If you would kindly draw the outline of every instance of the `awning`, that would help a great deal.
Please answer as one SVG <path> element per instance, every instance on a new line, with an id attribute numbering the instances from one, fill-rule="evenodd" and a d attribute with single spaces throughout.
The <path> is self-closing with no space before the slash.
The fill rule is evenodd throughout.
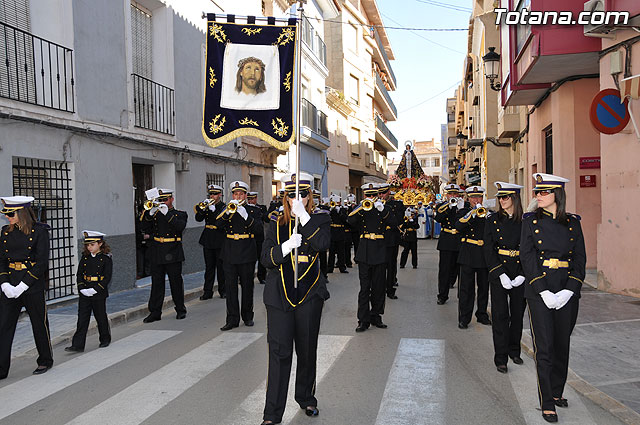
<path id="1" fill-rule="evenodd" d="M 621 99 L 624 102 L 625 97 L 629 97 L 633 99 L 640 99 L 640 75 L 636 75 L 631 77 L 626 78 L 620 81 L 620 85 Z"/>

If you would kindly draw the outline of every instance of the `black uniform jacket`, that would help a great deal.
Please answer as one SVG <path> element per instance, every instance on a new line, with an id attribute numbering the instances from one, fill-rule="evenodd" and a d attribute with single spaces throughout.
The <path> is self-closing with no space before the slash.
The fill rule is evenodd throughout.
<path id="1" fill-rule="evenodd" d="M 484 236 L 484 252 L 490 279 L 499 279 L 499 276 L 504 273 L 512 280 L 519 275 L 524 276 L 524 272 L 520 263 L 519 251 L 520 247 L 520 240 L 522 223 L 513 218 L 509 218 L 506 213 L 495 213 L 490 215 L 486 218 Z"/>
<path id="2" fill-rule="evenodd" d="M 469 266 L 473 268 L 486 268 L 487 264 L 485 260 L 483 248 L 483 243 L 485 221 L 485 217 L 471 216 L 466 215 L 472 210 L 466 207 L 458 212 L 458 218 L 454 228 L 460 232 L 461 240 L 457 263 Z"/>
<path id="3" fill-rule="evenodd" d="M 194 206 L 195 218 L 197 222 L 205 221 L 205 226 L 198 243 L 207 249 L 221 249 L 225 238 L 225 233 L 216 227 L 216 218 L 227 206 L 222 202 L 220 201 L 215 204 L 215 210 L 211 211 L 208 206 L 202 209 L 197 205 Z"/>
<path id="4" fill-rule="evenodd" d="M 556 293 L 564 288 L 573 291 L 576 297 L 580 297 L 580 291 L 585 276 L 586 256 L 584 240 L 579 215 L 567 214 L 566 223 L 559 223 L 547 210 L 542 210 L 540 214 L 536 213 L 529 213 L 525 214 L 522 225 L 520 248 L 520 260 L 525 273 L 525 298 L 535 298 L 542 291 L 547 290 Z"/>
<path id="5" fill-rule="evenodd" d="M 260 209 L 262 215 L 262 219 L 264 223 L 269 223 L 270 221 L 267 208 L 265 205 L 257 204 L 256 203 L 256 207 Z"/>
<path id="6" fill-rule="evenodd" d="M 388 207 L 391 212 L 391 221 L 385 226 L 385 246 L 392 247 L 400 244 L 400 235 L 401 237 L 399 226 L 403 221 L 405 209 L 403 202 L 397 200 L 391 199 L 385 202 L 385 206 Z"/>
<path id="7" fill-rule="evenodd" d="M 225 234 L 225 240 L 222 252 L 222 259 L 229 264 L 238 264 L 255 263 L 257 259 L 256 234 L 263 231 L 263 225 L 261 220 L 254 211 L 254 207 L 248 206 L 245 202 L 244 206 L 248 215 L 246 221 L 243 217 L 236 213 L 227 214 L 223 212 L 217 217 L 216 224 Z"/>
<path id="8" fill-rule="evenodd" d="M 188 216 L 186 212 L 171 208 L 165 215 L 157 210 L 153 216 L 149 215 L 149 211 L 144 211 L 140 221 L 146 222 L 149 227 L 148 233 L 151 235 L 152 259 L 152 263 L 159 264 L 167 264 L 184 261 L 185 259 L 181 240 L 182 235 L 187 223 Z"/>
<path id="9" fill-rule="evenodd" d="M 265 234 L 264 230 L 265 216 L 266 207 L 260 205 L 244 204 L 250 218 L 252 217 L 256 222 L 256 230 L 255 237 L 257 243 L 263 243 Z M 261 207 L 265 207 L 264 211 Z M 269 221 L 268 216 L 266 221 Z"/>
<path id="10" fill-rule="evenodd" d="M 347 219 L 348 213 L 346 207 L 335 207 L 330 209 L 331 225 L 331 241 L 343 241 L 346 239 L 345 232 L 345 226 L 347 223 Z"/>
<path id="11" fill-rule="evenodd" d="M 94 256 L 90 254 L 83 254 L 78 266 L 77 275 L 77 282 L 78 290 L 92 288 L 98 292 L 90 297 L 85 297 L 82 293 L 78 294 L 82 297 L 93 299 L 103 299 L 108 297 L 108 286 L 112 277 L 112 259 L 110 254 L 99 253 Z"/>
<path id="12" fill-rule="evenodd" d="M 386 255 L 385 230 L 387 226 L 397 226 L 396 220 L 391 210 L 386 204 L 382 212 L 378 211 L 375 207 L 368 211 L 365 211 L 360 204 L 357 208 L 352 211 L 348 217 L 348 223 L 354 227 L 360 229 L 360 239 L 355 258 L 356 262 L 370 265 L 374 265 L 386 263 Z"/>
<path id="13" fill-rule="evenodd" d="M 298 286 L 294 289 L 294 272 L 295 262 L 293 252 L 285 257 L 282 254 L 282 244 L 290 238 L 295 225 L 294 218 L 285 224 L 279 225 L 277 216 L 270 221 L 261 255 L 261 262 L 268 270 L 263 296 L 264 304 L 286 311 L 292 310 L 304 302 L 316 296 L 320 297 L 325 300 L 330 297 L 326 287 L 326 280 L 321 272 L 318 253 L 327 250 L 330 244 L 330 216 L 324 213 L 317 214 L 313 213 L 305 226 L 299 225 L 299 232 L 302 236 L 302 243 L 298 250 Z"/>
<path id="14" fill-rule="evenodd" d="M 30 288 L 25 292 L 30 294 L 47 289 L 47 282 L 45 282 L 45 276 L 48 269 L 49 251 L 49 226 L 43 223 L 34 223 L 31 232 L 28 236 L 16 226 L 9 233 L 9 225 L 5 225 L 2 229 L 2 234 L 0 238 L 0 284 L 8 282 L 15 287 L 23 282 Z"/>
<path id="15" fill-rule="evenodd" d="M 436 205 L 434 219 L 441 224 L 441 231 L 438 242 L 437 249 L 445 251 L 460 251 L 460 236 L 458 230 L 454 228 L 457 221 L 458 211 L 456 206 L 450 207 L 449 205 L 449 201 L 445 201 Z"/>
<path id="16" fill-rule="evenodd" d="M 279 208 L 283 206 L 282 201 L 280 200 L 272 200 L 268 208 L 267 213 L 268 218 L 271 219 L 272 216 L 277 216 L 277 213 L 279 213 Z M 271 214 L 275 212 L 276 213 L 275 215 Z"/>
<path id="17" fill-rule="evenodd" d="M 417 229 L 419 228 L 419 224 L 415 218 L 406 218 L 405 216 L 404 222 L 400 225 L 401 231 L 403 235 L 402 239 L 407 242 L 412 242 L 417 241 Z"/>

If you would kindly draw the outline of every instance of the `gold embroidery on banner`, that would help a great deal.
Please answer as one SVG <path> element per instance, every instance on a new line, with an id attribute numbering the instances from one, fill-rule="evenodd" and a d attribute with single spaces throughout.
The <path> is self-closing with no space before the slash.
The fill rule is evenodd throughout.
<path id="1" fill-rule="evenodd" d="M 291 28 L 284 28 L 282 32 L 278 37 L 275 43 L 277 45 L 281 45 L 283 46 L 287 44 L 294 39 L 295 35 L 294 30 Z"/>
<path id="2" fill-rule="evenodd" d="M 287 131 L 289 127 L 285 125 L 284 121 L 280 118 L 276 118 L 272 120 L 272 124 L 275 134 L 280 137 L 284 137 L 287 135 L 288 131 Z"/>
<path id="3" fill-rule="evenodd" d="M 288 92 L 291 90 L 291 76 L 292 72 L 291 71 L 287 73 L 284 81 L 283 84 L 285 88 L 285 91 Z"/>
<path id="4" fill-rule="evenodd" d="M 258 28 L 254 29 L 244 27 L 241 31 L 245 33 L 246 35 L 250 36 L 261 32 L 262 28 Z"/>
<path id="5" fill-rule="evenodd" d="M 209 84 L 210 88 L 214 88 L 215 83 L 218 81 L 215 74 L 214 70 L 210 66 L 209 71 Z"/>
<path id="6" fill-rule="evenodd" d="M 252 125 L 258 127 L 259 125 L 258 123 L 252 120 L 247 117 L 239 121 L 240 126 L 241 125 Z"/>
<path id="7" fill-rule="evenodd" d="M 221 114 L 217 114 L 209 124 L 209 128 L 212 133 L 216 134 L 222 131 L 225 123 L 226 121 L 226 117 L 222 117 L 222 118 L 219 123 L 218 120 L 220 118 Z"/>
<path id="8" fill-rule="evenodd" d="M 226 34 L 221 26 L 214 23 L 209 28 L 210 36 L 213 36 L 218 42 L 223 43 L 227 40 L 227 38 Z"/>

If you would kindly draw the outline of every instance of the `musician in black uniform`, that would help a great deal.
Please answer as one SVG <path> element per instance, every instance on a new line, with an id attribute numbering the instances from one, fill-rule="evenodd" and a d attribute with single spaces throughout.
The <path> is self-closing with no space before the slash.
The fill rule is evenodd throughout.
<path id="1" fill-rule="evenodd" d="M 354 246 L 354 253 L 357 248 L 354 244 L 353 232 L 357 233 L 357 229 L 352 228 L 352 226 L 347 223 L 345 225 L 345 264 L 347 268 L 352 268 L 353 264 L 351 251 L 351 247 Z M 355 195 L 351 194 L 348 194 L 344 202 L 344 206 L 346 210 L 347 216 L 355 209 L 356 205 L 355 201 L 356 201 Z"/>
<path id="2" fill-rule="evenodd" d="M 314 208 L 310 193 L 312 177 L 305 173 L 300 173 L 299 187 L 300 199 L 295 199 L 295 174 L 284 184 L 287 196 L 283 211 L 270 223 L 262 252 L 261 261 L 269 270 L 263 296 L 266 307 L 269 353 L 269 366 L 263 424 L 280 423 L 284 413 L 290 376 L 294 344 L 297 358 L 295 400 L 308 416 L 317 416 L 319 412 L 315 395 L 316 365 L 318 336 L 323 305 L 329 294 L 326 287 L 326 279 L 322 276 L 318 260 L 318 252 L 328 249 L 330 242 L 330 215 L 313 213 Z M 294 285 L 294 248 L 298 248 L 298 283 Z M 299 224 L 296 230 L 294 216 L 298 216 Z"/>
<path id="3" fill-rule="evenodd" d="M 465 189 L 470 205 L 459 211 L 455 227 L 461 235 L 461 244 L 458 259 L 460 266 L 459 301 L 458 328 L 467 329 L 473 313 L 473 306 L 476 295 L 476 283 L 477 285 L 477 307 L 475 315 L 478 322 L 487 325 L 491 325 L 487 310 L 489 294 L 488 271 L 483 249 L 484 228 L 487 211 L 481 204 L 485 189 L 480 186 L 472 186 Z"/>
<path id="4" fill-rule="evenodd" d="M 152 286 L 148 306 L 150 313 L 142 322 L 150 323 L 161 319 L 163 305 L 165 294 L 165 276 L 168 274 L 172 298 L 174 302 L 177 320 L 184 319 L 187 311 L 184 302 L 184 288 L 182 274 L 182 264 L 185 259 L 182 244 L 182 234 L 186 226 L 188 216 L 185 211 L 178 210 L 173 207 L 174 198 L 172 189 L 160 189 L 154 188 L 145 192 L 151 203 L 151 208 L 144 212 L 141 219 L 148 228 L 148 232 L 152 235 Z"/>
<path id="5" fill-rule="evenodd" d="M 314 189 L 313 191 L 313 195 L 315 207 L 314 212 L 316 214 L 325 214 L 330 217 L 330 208 L 328 202 L 324 202 L 321 199 L 321 195 L 318 190 Z M 327 279 L 328 275 L 327 274 L 328 250 L 320 250 L 319 255 L 320 269 L 323 276 Z"/>
<path id="6" fill-rule="evenodd" d="M 203 246 L 203 250 L 205 262 L 205 268 L 203 294 L 199 300 L 207 300 L 213 298 L 213 289 L 217 271 L 218 291 L 220 298 L 225 298 L 225 282 L 222 258 L 222 248 L 225 235 L 215 224 L 216 218 L 226 207 L 221 199 L 223 190 L 221 186 L 211 183 L 208 187 L 208 198 L 194 206 L 195 218 L 197 222 L 205 221 L 205 226 L 199 240 L 199 244 Z"/>
<path id="7" fill-rule="evenodd" d="M 99 348 L 109 347 L 111 340 L 111 336 L 106 307 L 106 300 L 109 295 L 108 286 L 111 280 L 113 266 L 110 247 L 104 239 L 105 234 L 97 231 L 84 230 L 84 248 L 82 257 L 78 266 L 76 277 L 79 292 L 77 329 L 73 336 L 71 346 L 65 347 L 65 351 L 72 352 L 84 352 L 87 332 L 92 312 L 97 323 L 99 335 Z"/>
<path id="8" fill-rule="evenodd" d="M 264 223 L 267 223 L 271 220 L 269 220 L 266 206 L 257 203 L 258 192 L 248 192 L 247 197 L 247 204 L 254 207 L 253 212 L 259 217 L 259 221 L 262 223 L 261 232 L 260 228 L 256 234 L 257 260 L 257 273 L 256 275 L 260 284 L 265 284 L 266 274 L 266 269 L 260 261 L 260 257 L 264 240 Z"/>
<path id="9" fill-rule="evenodd" d="M 536 182 L 535 191 L 538 207 L 535 212 L 526 214 L 523 220 L 520 247 L 520 258 L 525 275 L 525 295 L 529 309 L 531 329 L 538 380 L 538 392 L 543 418 L 549 422 L 558 422 L 555 406 L 568 407 L 568 401 L 562 397 L 567 375 L 571 334 L 576 322 L 581 288 L 585 276 L 586 254 L 584 240 L 579 215 L 566 213 L 566 195 L 564 186 L 568 179 L 548 174 L 537 173 L 533 175 Z"/>
<path id="10" fill-rule="evenodd" d="M 270 217 L 272 212 L 274 212 L 274 211 L 278 213 L 282 211 L 282 207 L 283 205 L 282 201 L 284 196 L 284 189 L 280 189 L 277 194 L 276 199 L 271 201 L 267 211 L 267 216 Z"/>
<path id="11" fill-rule="evenodd" d="M 330 205 L 331 229 L 331 243 L 329 253 L 327 271 L 328 273 L 332 273 L 334 268 L 334 264 L 336 264 L 341 273 L 347 273 L 345 262 L 345 239 L 346 241 L 345 227 L 347 224 L 347 218 L 348 214 L 346 208 L 342 206 L 340 196 L 333 194 L 331 197 Z"/>
<path id="12" fill-rule="evenodd" d="M 489 273 L 490 291 L 492 315 L 492 326 L 494 349 L 494 362 L 499 372 L 508 373 L 507 362 L 510 357 L 515 364 L 522 364 L 521 351 L 521 340 L 523 324 L 523 317 L 526 304 L 524 297 L 524 273 L 519 259 L 520 239 L 522 220 L 522 207 L 520 195 L 521 186 L 504 182 L 494 182 L 498 190 L 496 196 L 499 203 L 498 212 L 490 215 L 486 218 L 483 249 Z"/>
<path id="13" fill-rule="evenodd" d="M 5 379 L 9 374 L 12 344 L 20 312 L 23 306 L 29 315 L 38 354 L 37 362 L 38 366 L 32 374 L 41 374 L 46 372 L 53 366 L 53 361 L 45 299 L 46 279 L 49 256 L 49 226 L 36 221 L 36 217 L 31 207 L 34 198 L 29 196 L 2 197 L 3 207 L 1 212 L 10 223 L 3 226 L 0 238 L 0 285 L 2 292 L 0 296 L 0 379 Z"/>
<path id="14" fill-rule="evenodd" d="M 399 226 L 403 221 L 405 209 L 403 202 L 395 199 L 390 195 L 390 186 L 386 183 L 379 184 L 379 196 L 385 205 L 391 212 L 390 220 L 385 228 L 386 262 L 385 274 L 386 284 L 386 295 L 391 299 L 397 299 L 396 291 L 397 281 L 398 256 L 400 243 L 400 231 Z"/>
<path id="15" fill-rule="evenodd" d="M 243 181 L 233 181 L 230 186 L 233 197 L 223 212 L 218 215 L 216 225 L 226 233 L 226 238 L 223 250 L 223 256 L 227 294 L 226 301 L 227 312 L 225 325 L 220 330 L 225 331 L 238 327 L 241 317 L 246 326 L 254 326 L 253 297 L 254 286 L 253 279 L 257 257 L 256 234 L 263 231 L 263 224 L 258 209 L 246 203 L 246 196 L 249 186 Z M 238 280 L 240 284 L 242 292 L 241 308 L 238 299 Z"/>
<path id="16" fill-rule="evenodd" d="M 416 269 L 418 264 L 417 251 L 417 230 L 420 226 L 417 219 L 418 213 L 414 208 L 407 208 L 405 211 L 405 216 L 403 222 L 400 226 L 400 228 L 402 235 L 402 239 L 405 245 L 401 254 L 400 263 L 400 268 L 404 268 L 408 259 L 409 252 L 411 252 L 411 259 L 413 268 Z"/>
<path id="17" fill-rule="evenodd" d="M 458 211 L 465 207 L 465 202 L 461 197 L 461 192 L 460 187 L 456 184 L 449 184 L 444 187 L 445 195 L 445 199 L 435 206 L 435 220 L 441 224 L 441 231 L 437 247 L 439 254 L 438 288 L 437 303 L 439 306 L 445 304 L 449 297 L 449 289 L 453 287 L 460 271 L 457 263 L 458 255 L 460 248 L 460 239 L 459 232 L 454 228 L 457 220 Z"/>
<path id="18" fill-rule="evenodd" d="M 377 197 L 378 191 L 377 185 L 373 183 L 368 183 L 362 186 L 365 199 L 358 207 L 351 212 L 348 218 L 349 224 L 361 230 L 359 246 L 355 258 L 358 265 L 360 288 L 358 296 L 358 325 L 355 332 L 365 332 L 371 324 L 379 328 L 387 328 L 381 317 L 384 312 L 385 294 L 385 277 L 384 273 L 386 266 L 385 228 L 389 225 L 395 224 L 395 219 L 392 215 L 391 209 L 383 204 Z"/>

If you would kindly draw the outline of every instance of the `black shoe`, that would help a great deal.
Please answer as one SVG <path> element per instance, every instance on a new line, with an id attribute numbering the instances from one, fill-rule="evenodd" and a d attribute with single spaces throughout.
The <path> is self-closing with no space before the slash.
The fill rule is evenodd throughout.
<path id="1" fill-rule="evenodd" d="M 414 266 L 411 268 L 416 269 L 417 269 L 417 266 Z"/>
<path id="2" fill-rule="evenodd" d="M 498 365 L 497 367 L 497 371 L 501 373 L 506 374 L 508 371 L 507 365 Z"/>
<path id="3" fill-rule="evenodd" d="M 176 318 L 177 320 L 181 320 L 185 318 L 186 318 L 186 312 L 178 312 Z"/>
<path id="4" fill-rule="evenodd" d="M 4 374 L 6 375 L 0 375 L 0 380 L 6 379 L 8 376 L 8 374 Z"/>
<path id="5" fill-rule="evenodd" d="M 103 342 L 105 343 L 100 343 L 99 346 L 99 348 L 105 348 L 109 346 L 110 344 L 110 342 Z"/>
<path id="6" fill-rule="evenodd" d="M 43 374 L 47 372 L 51 367 L 52 366 L 38 366 L 32 373 L 32 374 L 37 375 Z"/>
<path id="7" fill-rule="evenodd" d="M 219 329 L 222 331 L 227 331 L 232 329 L 238 327 L 238 325 L 225 324 L 224 326 Z"/>
<path id="8" fill-rule="evenodd" d="M 199 297 L 200 300 L 206 300 L 214 298 L 212 293 L 206 293 Z"/>
<path id="9" fill-rule="evenodd" d="M 455 282 L 451 284 L 450 283 L 450 288 L 454 288 L 455 286 Z"/>
<path id="10" fill-rule="evenodd" d="M 478 321 L 478 322 L 485 325 L 491 325 L 492 323 L 490 319 L 488 318 L 481 318 L 476 320 Z"/>
<path id="11" fill-rule="evenodd" d="M 548 422 L 553 423 L 558 422 L 558 417 L 556 413 L 544 413 L 543 411 L 542 415 L 543 419 Z"/>
<path id="12" fill-rule="evenodd" d="M 442 299 L 438 299 L 437 302 L 438 305 L 444 305 L 446 302 L 446 300 Z"/>
<path id="13" fill-rule="evenodd" d="M 387 297 L 391 299 L 398 299 L 398 297 L 394 294 L 388 294 Z"/>
<path id="14" fill-rule="evenodd" d="M 346 270 L 346 268 L 342 270 L 340 270 L 340 273 L 344 273 L 346 274 L 350 273 Z"/>
<path id="15" fill-rule="evenodd" d="M 143 322 L 146 323 L 150 323 L 161 320 L 161 317 L 153 314 L 151 314 L 149 315 L 143 319 Z"/>
<path id="16" fill-rule="evenodd" d="M 563 398 L 554 398 L 554 404 L 559 407 L 568 407 L 568 403 L 567 399 Z"/>
<path id="17" fill-rule="evenodd" d="M 511 357 L 511 358 L 513 362 L 514 363 L 518 365 L 522 365 L 523 363 L 523 359 L 519 356 L 514 356 L 516 357 Z"/>
<path id="18" fill-rule="evenodd" d="M 327 270 L 327 273 L 333 273 L 333 269 L 329 270 Z"/>
<path id="19" fill-rule="evenodd" d="M 399 267 L 400 269 L 404 269 L 406 267 L 404 265 L 400 265 Z"/>
<path id="20" fill-rule="evenodd" d="M 353 268 L 353 265 L 351 264 L 347 264 L 346 267 L 349 268 Z"/>
<path id="21" fill-rule="evenodd" d="M 466 329 L 468 328 L 468 324 L 467 324 L 460 322 L 458 324 L 458 328 L 461 329 Z"/>
<path id="22" fill-rule="evenodd" d="M 66 346 L 64 350 L 68 352 L 79 353 L 84 352 L 84 348 L 74 347 L 76 346 L 68 346 L 67 348 Z"/>
<path id="23" fill-rule="evenodd" d="M 354 330 L 357 332 L 362 332 L 366 331 L 369 327 L 369 324 L 367 323 L 360 323 L 356 329 Z"/>
<path id="24" fill-rule="evenodd" d="M 376 322 L 372 322 L 373 326 L 378 327 L 376 328 L 386 329 L 388 326 L 385 324 L 380 320 L 381 321 Z"/>
<path id="25" fill-rule="evenodd" d="M 223 299 L 227 298 L 226 297 L 226 294 L 220 294 L 220 298 Z"/>
<path id="26" fill-rule="evenodd" d="M 251 327 L 254 326 L 254 322 L 253 320 L 249 320 L 244 322 L 245 326 Z"/>
<path id="27" fill-rule="evenodd" d="M 309 406 L 305 408 L 305 414 L 308 416 L 317 416 L 319 415 L 319 411 L 317 407 L 313 406 Z"/>

